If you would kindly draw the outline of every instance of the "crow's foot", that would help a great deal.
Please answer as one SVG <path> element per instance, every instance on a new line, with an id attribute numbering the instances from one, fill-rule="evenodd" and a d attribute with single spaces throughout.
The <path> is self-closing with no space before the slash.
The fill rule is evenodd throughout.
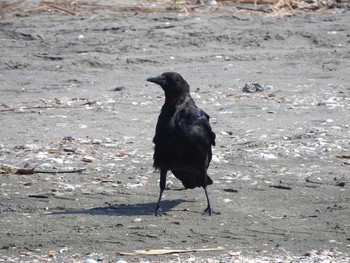
<path id="1" fill-rule="evenodd" d="M 162 210 L 160 207 L 157 207 L 155 211 L 155 216 L 162 216 L 163 215 Z"/>
<path id="2" fill-rule="evenodd" d="M 210 217 L 212 214 L 212 210 L 210 206 L 209 206 L 204 210 L 203 214 L 208 214 Z"/>
<path id="3" fill-rule="evenodd" d="M 214 211 L 210 208 L 212 207 L 207 207 L 204 211 L 203 213 L 204 215 L 207 214 L 210 216 L 213 214 L 220 215 L 222 214 L 219 212 Z"/>

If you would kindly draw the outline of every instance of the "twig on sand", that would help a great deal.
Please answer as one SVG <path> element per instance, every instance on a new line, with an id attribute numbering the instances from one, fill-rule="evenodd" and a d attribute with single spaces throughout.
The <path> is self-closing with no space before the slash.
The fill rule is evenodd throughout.
<path id="1" fill-rule="evenodd" d="M 224 248 L 221 247 L 217 248 L 210 248 L 190 249 L 155 249 L 146 251 L 130 252 L 119 252 L 120 255 L 127 255 L 131 256 L 144 255 L 161 255 L 177 253 L 181 253 L 198 252 L 205 252 L 227 250 L 232 249 L 230 248 Z"/>
<path id="2" fill-rule="evenodd" d="M 47 3 L 48 6 L 52 8 L 54 8 L 67 13 L 73 15 L 77 15 L 77 13 L 72 11 L 65 8 L 60 7 L 56 5 L 50 4 Z"/>
<path id="3" fill-rule="evenodd" d="M 1 173 L 6 174 L 10 174 L 12 173 L 26 175 L 30 174 L 45 173 L 49 174 L 68 173 L 80 173 L 86 170 L 88 169 L 86 168 L 82 168 L 70 170 L 63 170 L 53 171 L 35 170 L 36 166 L 37 168 L 37 163 L 34 167 L 28 168 L 29 167 L 20 168 L 10 165 L 5 164 L 1 164 L 0 167 L 0 169 Z"/>
<path id="4" fill-rule="evenodd" d="M 283 233 L 279 233 L 272 231 L 265 231 L 261 230 L 251 229 L 247 227 L 244 227 L 244 229 L 245 229 L 252 232 L 260 233 L 264 234 L 279 235 L 284 236 L 287 234 Z"/>
<path id="5" fill-rule="evenodd" d="M 276 188 L 276 189 L 291 190 L 292 188 L 288 186 L 278 185 L 271 185 L 268 187 Z"/>
<path id="6" fill-rule="evenodd" d="M 37 171 L 34 171 L 34 173 L 46 173 L 51 174 L 66 173 L 80 173 L 88 169 L 84 168 L 81 168 L 81 169 L 68 170 L 52 171 L 45 171 L 41 170 Z"/>

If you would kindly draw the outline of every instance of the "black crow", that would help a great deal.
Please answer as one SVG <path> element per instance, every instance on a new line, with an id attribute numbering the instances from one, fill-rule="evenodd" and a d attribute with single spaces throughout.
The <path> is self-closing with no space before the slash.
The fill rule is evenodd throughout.
<path id="1" fill-rule="evenodd" d="M 207 185 L 213 184 L 212 180 L 207 174 L 208 167 L 212 158 L 212 145 L 215 146 L 215 133 L 213 132 L 209 123 L 209 115 L 195 105 L 195 103 L 191 97 L 188 83 L 183 79 L 181 75 L 175 72 L 165 72 L 163 74 L 149 77 L 147 81 L 155 83 L 161 86 L 165 93 L 165 101 L 158 119 L 155 135 L 153 141 L 155 145 L 154 154 L 154 167 L 160 170 L 160 193 L 156 208 L 156 215 L 161 215 L 161 210 L 160 205 L 162 197 L 166 184 L 166 175 L 169 170 L 173 173 L 176 178 L 180 180 L 185 188 L 203 187 L 205 192 L 207 203 L 207 208 L 203 211 L 211 215 L 212 211 L 207 191 Z"/>

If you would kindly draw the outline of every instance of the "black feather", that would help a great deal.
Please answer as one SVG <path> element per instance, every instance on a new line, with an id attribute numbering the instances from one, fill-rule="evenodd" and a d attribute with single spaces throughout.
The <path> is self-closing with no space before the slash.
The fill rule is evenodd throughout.
<path id="1" fill-rule="evenodd" d="M 203 187 L 206 191 L 206 186 L 213 183 L 212 179 L 206 174 L 212 157 L 212 151 L 211 147 L 215 145 L 215 135 L 209 123 L 210 116 L 195 105 L 195 103 L 191 97 L 188 83 L 178 73 L 172 72 L 166 72 L 160 75 L 148 78 L 147 80 L 160 85 L 165 93 L 165 102 L 161 110 L 156 127 L 156 132 L 153 141 L 155 145 L 154 158 L 154 167 L 160 170 L 161 174 L 161 194 L 163 191 L 162 186 L 165 182 L 166 172 L 170 170 L 176 178 L 180 180 L 185 188 Z M 156 209 L 159 209 L 161 195 Z M 207 196 L 208 202 L 208 209 L 210 209 L 209 200 Z"/>

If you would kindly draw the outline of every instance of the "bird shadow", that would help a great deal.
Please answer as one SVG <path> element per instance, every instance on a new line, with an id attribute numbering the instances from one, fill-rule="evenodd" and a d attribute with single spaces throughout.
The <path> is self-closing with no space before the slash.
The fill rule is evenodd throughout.
<path id="1" fill-rule="evenodd" d="M 63 211 L 56 211 L 45 214 L 48 215 L 70 215 L 83 214 L 99 216 L 134 216 L 151 215 L 155 213 L 156 202 L 147 202 L 149 203 L 125 204 L 112 204 L 107 206 L 101 207 L 96 207 L 88 209 L 67 210 Z M 176 199 L 174 200 L 163 200 L 161 204 L 162 210 L 165 213 L 170 211 L 181 203 L 188 201 L 181 199 Z"/>

